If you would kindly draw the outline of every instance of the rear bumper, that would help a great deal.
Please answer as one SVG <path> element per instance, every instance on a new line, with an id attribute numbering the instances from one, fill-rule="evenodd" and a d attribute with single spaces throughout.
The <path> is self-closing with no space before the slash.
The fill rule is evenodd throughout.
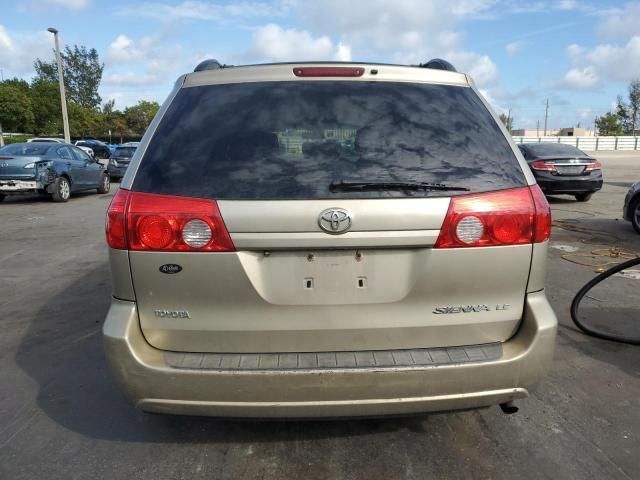
<path id="1" fill-rule="evenodd" d="M 0 179 L 0 193 L 5 194 L 21 194 L 35 192 L 43 189 L 46 187 L 42 183 L 33 179 L 29 179 L 25 180 L 21 179 Z"/>
<path id="2" fill-rule="evenodd" d="M 538 184 L 545 194 L 562 193 L 569 193 L 571 194 L 587 192 L 593 192 L 601 190 L 603 183 L 602 175 L 592 175 L 580 177 L 578 176 L 554 176 L 545 172 L 541 174 L 537 172 L 535 176 Z"/>
<path id="3" fill-rule="evenodd" d="M 126 172 L 128 165 L 115 167 L 109 164 L 107 168 L 110 177 L 114 179 L 122 178 Z"/>
<path id="4" fill-rule="evenodd" d="M 503 345 L 500 359 L 476 363 L 471 362 L 438 366 L 351 369 L 347 368 L 295 370 L 282 369 L 243 371 L 224 369 L 196 369 L 174 368 L 167 363 L 165 353 L 150 346 L 144 338 L 140 329 L 135 303 L 114 299 L 103 328 L 106 357 L 115 378 L 128 400 L 144 410 L 165 413 L 203 415 L 226 417 L 288 418 L 391 415 L 478 408 L 527 397 L 546 373 L 551 363 L 556 335 L 557 321 L 543 291 L 527 295 L 523 321 L 517 334 Z"/>

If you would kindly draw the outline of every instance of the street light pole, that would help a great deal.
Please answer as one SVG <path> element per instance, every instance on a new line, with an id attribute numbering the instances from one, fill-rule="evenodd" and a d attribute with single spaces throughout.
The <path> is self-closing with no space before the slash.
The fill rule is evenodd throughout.
<path id="1" fill-rule="evenodd" d="M 47 30 L 54 35 L 57 66 L 61 100 L 64 135 L 65 142 L 70 144 L 70 137 L 65 90 L 61 57 L 60 52 L 58 34 L 58 30 L 52 27 Z"/>

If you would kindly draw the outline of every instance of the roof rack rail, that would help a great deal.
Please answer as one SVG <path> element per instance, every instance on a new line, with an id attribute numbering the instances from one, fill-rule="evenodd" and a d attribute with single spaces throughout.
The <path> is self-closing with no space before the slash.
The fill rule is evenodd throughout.
<path id="1" fill-rule="evenodd" d="M 214 70 L 231 67 L 227 65 L 220 64 L 219 60 L 213 59 L 206 59 L 198 64 L 195 68 L 193 72 L 197 72 L 209 70 Z"/>
<path id="2" fill-rule="evenodd" d="M 423 68 L 427 68 L 443 70 L 457 72 L 456 68 L 449 62 L 443 59 L 435 58 L 423 64 L 419 64 L 419 67 Z"/>

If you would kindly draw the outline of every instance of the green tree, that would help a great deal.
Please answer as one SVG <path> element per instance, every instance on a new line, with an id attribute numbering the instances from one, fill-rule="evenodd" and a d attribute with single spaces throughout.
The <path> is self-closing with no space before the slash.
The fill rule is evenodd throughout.
<path id="1" fill-rule="evenodd" d="M 128 133 L 128 126 L 123 112 L 119 111 L 115 109 L 115 100 L 110 100 L 104 103 L 102 110 L 103 124 L 103 130 L 107 132 L 111 131 L 112 135 L 120 138 L 120 143 L 122 143 L 124 135 Z"/>
<path id="2" fill-rule="evenodd" d="M 616 108 L 616 115 L 621 128 L 624 134 L 632 130 L 632 123 L 628 105 L 626 103 L 621 95 L 618 95 L 617 99 Z"/>
<path id="3" fill-rule="evenodd" d="M 510 133 L 513 128 L 513 119 L 503 113 L 499 114 L 499 118 L 504 125 L 508 132 Z"/>
<path id="4" fill-rule="evenodd" d="M 24 80 L 16 78 L 11 78 L 13 79 L 7 79 L 1 82 L 2 85 L 9 85 L 17 87 L 21 91 L 29 96 L 30 92 L 30 87 L 28 83 Z"/>
<path id="5" fill-rule="evenodd" d="M 624 133 L 631 135 L 635 135 L 637 130 L 640 128 L 640 80 L 633 80 L 628 87 L 628 103 L 624 100 L 622 96 L 618 94 L 616 108 L 616 115 Z"/>
<path id="6" fill-rule="evenodd" d="M 34 117 L 27 83 L 25 91 L 24 85 L 18 84 L 11 80 L 9 81 L 0 83 L 0 122 L 5 132 L 30 132 L 33 127 Z"/>
<path id="7" fill-rule="evenodd" d="M 36 79 L 49 81 L 58 82 L 57 71 L 57 65 L 55 60 L 50 62 L 45 62 L 37 58 L 34 62 L 34 68 L 36 72 Z M 54 53 L 55 56 L 55 50 Z"/>
<path id="8" fill-rule="evenodd" d="M 161 106 L 156 102 L 151 102 L 140 100 L 135 106 L 129 107 L 124 110 L 124 117 L 129 130 L 134 133 L 143 134 L 146 130 Z"/>
<path id="9" fill-rule="evenodd" d="M 610 112 L 602 116 L 596 118 L 595 122 L 597 130 L 599 135 L 603 136 L 612 135 L 623 135 L 623 128 L 619 121 L 618 116 Z"/>
<path id="10" fill-rule="evenodd" d="M 69 116 L 69 126 L 72 136 L 84 138 L 88 138 L 102 135 L 102 113 L 93 109 L 81 107 L 74 102 L 69 102 L 68 106 Z"/>
<path id="11" fill-rule="evenodd" d="M 640 80 L 636 79 L 630 83 L 629 88 L 629 115 L 631 122 L 631 134 L 634 135 L 636 134 L 636 130 L 640 129 Z"/>
<path id="12" fill-rule="evenodd" d="M 32 109 L 34 116 L 34 122 L 33 133 L 36 135 L 56 134 L 62 131 L 61 110 L 60 97 L 58 83 L 54 81 L 35 78 L 32 83 L 31 88 Z"/>
<path id="13" fill-rule="evenodd" d="M 84 46 L 73 45 L 73 49 L 67 45 L 61 53 L 66 93 L 68 100 L 83 108 L 96 109 L 100 106 L 101 100 L 98 91 L 102 76 L 104 64 L 100 63 L 98 53 L 94 48 L 88 49 Z M 37 59 L 34 63 L 37 79 L 42 80 L 57 81 L 57 65 L 55 60 L 48 62 Z"/>

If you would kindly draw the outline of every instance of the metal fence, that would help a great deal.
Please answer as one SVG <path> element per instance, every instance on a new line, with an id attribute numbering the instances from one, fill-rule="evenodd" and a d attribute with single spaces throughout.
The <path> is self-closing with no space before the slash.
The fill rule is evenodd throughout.
<path id="1" fill-rule="evenodd" d="M 590 137 L 568 136 L 534 137 L 513 136 L 513 140 L 517 143 L 523 143 L 546 142 L 568 144 L 584 150 L 594 151 L 601 150 L 613 151 L 614 150 L 640 150 L 640 137 L 636 136 L 608 136 Z"/>

